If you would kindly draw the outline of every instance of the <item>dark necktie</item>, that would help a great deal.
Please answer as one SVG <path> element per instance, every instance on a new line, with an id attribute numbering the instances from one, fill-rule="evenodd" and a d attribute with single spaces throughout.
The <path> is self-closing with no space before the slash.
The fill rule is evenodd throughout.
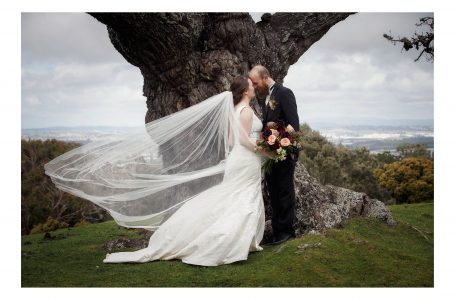
<path id="1" fill-rule="evenodd" d="M 266 108 L 265 99 L 263 100 L 259 100 L 260 106 L 261 104 L 262 112 L 262 118 L 265 119 Z"/>

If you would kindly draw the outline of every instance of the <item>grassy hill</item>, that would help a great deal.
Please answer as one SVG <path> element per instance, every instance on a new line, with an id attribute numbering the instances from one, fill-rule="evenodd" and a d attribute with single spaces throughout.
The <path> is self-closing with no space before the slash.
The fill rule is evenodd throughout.
<path id="1" fill-rule="evenodd" d="M 59 238 L 52 240 L 43 240 L 43 234 L 22 236 L 22 287 L 44 286 L 49 287 L 118 287 L 122 286 L 165 287 L 203 287 L 210 286 L 219 287 L 230 286 L 257 287 L 263 286 L 272 287 L 282 286 L 291 287 L 411 287 L 434 287 L 433 202 L 406 205 L 395 205 L 389 206 L 398 225 L 392 228 L 377 219 L 357 218 L 350 220 L 345 228 L 328 230 L 325 235 L 308 235 L 277 246 L 270 246 L 259 252 L 251 253 L 247 261 L 215 267 L 207 267 L 187 265 L 178 260 L 149 262 L 142 264 L 104 264 L 105 253 L 100 247 L 107 241 L 122 236 L 139 237 L 136 232 L 118 226 L 112 221 L 68 229 L 61 229 L 51 233 Z"/>

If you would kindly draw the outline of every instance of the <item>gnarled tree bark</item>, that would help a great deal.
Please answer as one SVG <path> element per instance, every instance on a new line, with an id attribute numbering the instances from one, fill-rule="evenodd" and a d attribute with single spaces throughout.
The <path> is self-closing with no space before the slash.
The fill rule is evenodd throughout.
<path id="1" fill-rule="evenodd" d="M 264 14 L 261 22 L 255 23 L 248 13 L 89 13 L 107 26 L 109 36 L 114 46 L 125 58 L 130 63 L 138 67 L 144 77 L 143 93 L 147 100 L 146 123 L 197 103 L 213 95 L 228 89 L 230 83 L 235 76 L 247 74 L 252 66 L 259 63 L 267 66 L 276 81 L 282 83 L 290 66 L 295 63 L 306 50 L 323 36 L 332 26 L 348 17 L 352 13 L 288 13 Z"/>
<path id="2" fill-rule="evenodd" d="M 108 33 L 113 45 L 124 57 L 130 63 L 138 67 L 144 78 L 143 92 L 147 102 L 146 123 L 195 104 L 213 95 L 229 89 L 230 83 L 235 76 L 247 74 L 251 67 L 257 64 L 263 64 L 269 69 L 275 81 L 282 83 L 290 66 L 294 63 L 335 24 L 346 19 L 351 13 L 288 13 L 264 14 L 260 22 L 255 23 L 248 13 L 88 13 L 107 26 Z M 385 220 L 390 224 L 394 223 L 391 215 L 383 203 L 364 194 L 335 187 L 323 186 L 308 174 L 303 166 L 299 163 L 295 172 L 297 201 L 295 225 L 298 233 L 302 234 L 311 230 L 321 230 L 339 225 L 348 218 L 354 215 L 364 215 L 378 217 Z M 268 194 L 264 191 L 267 214 L 266 218 L 270 220 L 270 210 Z M 266 232 L 263 242 L 267 242 L 270 235 L 270 222 L 267 222 Z M 262 115 L 256 100 L 251 103 L 258 115 Z"/>

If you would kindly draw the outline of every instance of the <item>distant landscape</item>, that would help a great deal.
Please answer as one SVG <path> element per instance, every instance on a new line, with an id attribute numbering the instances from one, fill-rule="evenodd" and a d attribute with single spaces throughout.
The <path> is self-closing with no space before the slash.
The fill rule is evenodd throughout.
<path id="1" fill-rule="evenodd" d="M 389 151 L 395 155 L 397 146 L 402 143 L 423 144 L 432 152 L 434 148 L 434 129 L 432 124 L 412 125 L 358 125 L 342 126 L 331 124 L 318 124 L 311 127 L 325 137 L 331 142 L 335 144 L 341 143 L 343 145 L 350 148 L 359 148 L 364 146 L 372 153 L 380 153 L 385 151 Z M 112 136 L 132 133 L 144 129 L 141 127 L 121 127 L 95 126 L 93 127 L 58 127 L 38 128 L 22 129 L 21 135 L 23 139 L 35 139 L 44 140 L 52 138 L 68 142 L 76 142 L 82 144 Z"/>
<path id="2" fill-rule="evenodd" d="M 330 141 L 336 144 L 340 143 L 350 148 L 358 148 L 363 146 L 370 150 L 373 153 L 378 153 L 386 151 L 390 151 L 392 154 L 396 154 L 397 145 L 405 143 L 416 144 L 422 144 L 426 145 L 428 150 L 432 152 L 434 151 L 434 135 L 433 126 L 351 126 L 347 127 L 323 127 L 317 130 Z"/>
<path id="3" fill-rule="evenodd" d="M 313 129 L 306 123 L 300 125 L 302 136 L 301 142 L 302 148 L 299 159 L 310 175 L 324 185 L 328 184 L 364 193 L 387 204 L 432 202 L 434 197 L 433 136 L 432 127 L 362 126 L 329 127 Z M 44 172 L 44 164 L 64 153 L 91 141 L 133 134 L 146 129 L 139 127 L 61 127 L 30 129 L 23 129 L 21 145 L 22 213 L 22 234 L 45 232 L 53 229 L 71 227 L 84 223 L 97 223 L 105 220 L 109 216 L 88 201 L 82 201 L 71 195 L 58 190 L 48 176 Z"/>

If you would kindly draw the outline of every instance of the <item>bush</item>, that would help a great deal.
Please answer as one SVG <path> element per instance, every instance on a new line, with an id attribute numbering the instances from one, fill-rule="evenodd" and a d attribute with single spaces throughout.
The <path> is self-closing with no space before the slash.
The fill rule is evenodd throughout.
<path id="1" fill-rule="evenodd" d="M 299 128 L 303 133 L 302 150 L 300 156 L 300 160 L 312 176 L 316 178 L 323 184 L 329 184 L 346 188 L 359 192 L 364 192 L 374 198 L 384 201 L 388 201 L 391 197 L 391 193 L 380 185 L 377 179 L 374 175 L 374 170 L 384 165 L 383 159 L 392 159 L 389 157 L 381 157 L 379 158 L 364 147 L 356 149 L 351 149 L 341 144 L 335 145 L 329 141 L 317 131 L 311 129 L 306 122 Z"/>
<path id="2" fill-rule="evenodd" d="M 84 219 L 81 220 L 74 225 L 74 227 L 83 226 L 91 224 L 91 223 Z"/>
<path id="3" fill-rule="evenodd" d="M 413 203 L 429 201 L 433 201 L 434 195 L 434 165 L 432 160 L 424 157 L 406 157 L 400 161 L 384 165 L 383 168 L 379 168 L 375 171 L 375 175 L 378 179 L 381 185 L 392 192 L 392 196 L 396 199 L 397 203 Z"/>
<path id="4" fill-rule="evenodd" d="M 65 222 L 59 221 L 50 217 L 48 217 L 46 222 L 45 223 L 41 223 L 33 226 L 32 230 L 29 232 L 32 234 L 48 232 L 63 228 L 68 228 L 69 224 Z"/>
<path id="5" fill-rule="evenodd" d="M 99 222 L 110 218 L 109 214 L 102 208 L 85 199 L 80 198 L 56 188 L 50 177 L 44 173 L 44 164 L 58 156 L 81 145 L 74 143 L 69 143 L 53 139 L 44 141 L 38 140 L 26 140 L 22 139 L 21 148 L 21 212 L 22 234 L 29 234 L 34 226 L 45 224 L 49 217 L 60 222 L 66 223 L 72 226 L 83 219 L 92 222 Z"/>

